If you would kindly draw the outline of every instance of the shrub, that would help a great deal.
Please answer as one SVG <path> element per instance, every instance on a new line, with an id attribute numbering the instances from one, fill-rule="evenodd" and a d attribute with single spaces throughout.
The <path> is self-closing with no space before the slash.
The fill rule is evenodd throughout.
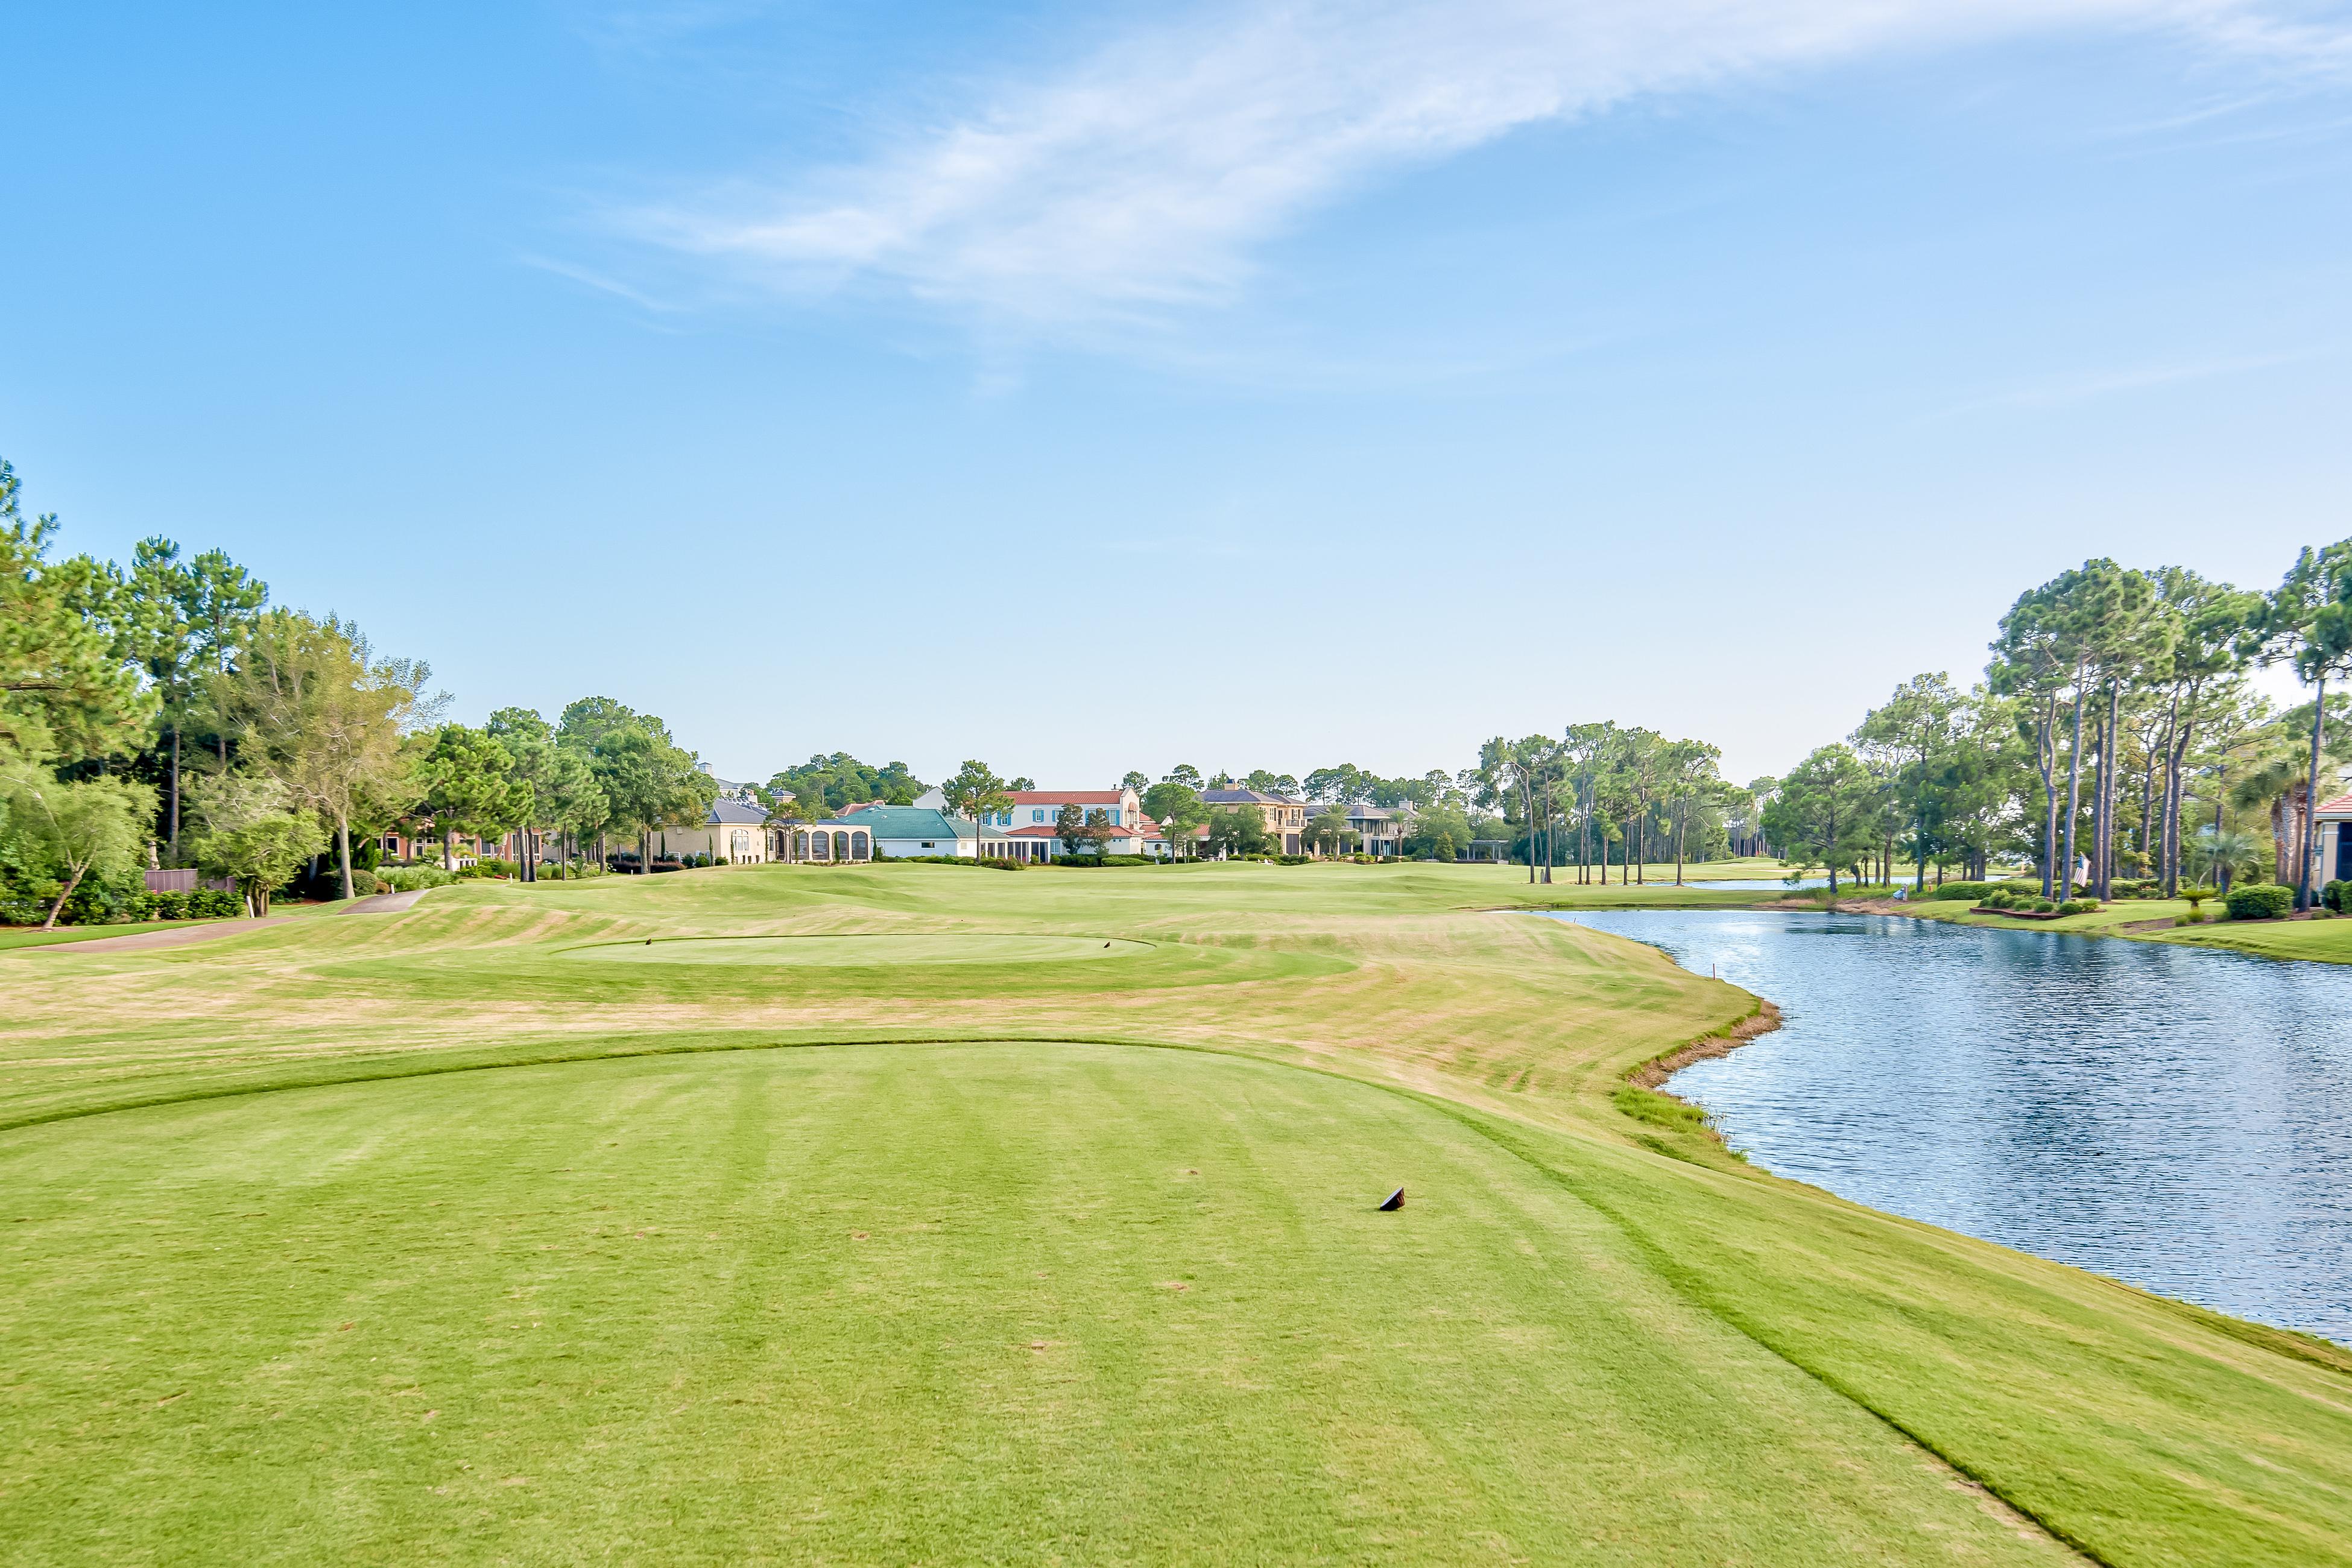
<path id="1" fill-rule="evenodd" d="M 2033 900 L 2032 907 L 2035 912 L 2048 913 L 2053 911 L 2056 906 L 2052 900 L 2038 898 Z"/>
<path id="2" fill-rule="evenodd" d="M 1983 881 L 1950 881 L 1929 890 L 1927 896 L 1930 900 L 1981 900 L 1995 891 L 1999 885 Z"/>
<path id="3" fill-rule="evenodd" d="M 2189 911 L 2176 916 L 2173 923 L 2176 928 L 2189 926 L 2201 923 L 2204 918 L 2200 912 Z"/>
<path id="4" fill-rule="evenodd" d="M 351 873 L 353 898 L 369 897 L 386 890 L 383 882 L 373 870 L 355 866 Z"/>
<path id="5" fill-rule="evenodd" d="M 452 874 L 436 867 L 419 865 L 392 868 L 383 873 L 380 879 L 388 884 L 392 889 L 404 892 L 448 886 L 457 879 Z"/>
<path id="6" fill-rule="evenodd" d="M 190 918 L 235 918 L 246 913 L 243 900 L 236 892 L 221 889 L 199 889 L 186 896 L 186 912 Z"/>
<path id="7" fill-rule="evenodd" d="M 2340 913 L 2352 912 L 2347 907 L 2347 896 L 2352 896 L 2352 880 L 2339 879 L 2328 881 L 2321 892 L 2321 902 L 2326 909 Z"/>
<path id="8" fill-rule="evenodd" d="M 2000 885 L 2006 890 L 2015 894 L 2035 897 L 2040 896 L 2041 885 L 2037 880 L 2024 879 L 2012 879 L 2004 881 Z"/>
<path id="9" fill-rule="evenodd" d="M 2275 883 L 2244 885 L 2232 889 L 2225 903 L 2231 920 L 2282 919 L 2291 911 L 2294 900 L 2294 889 Z"/>
<path id="10" fill-rule="evenodd" d="M 2057 912 L 2063 915 L 2072 915 L 2096 911 L 2100 907 L 2098 900 L 2092 899 L 2076 899 L 2058 904 Z"/>
<path id="11" fill-rule="evenodd" d="M 127 875 L 110 879 L 93 873 L 83 878 L 58 912 L 58 925 L 100 925 L 143 919 L 142 908 L 147 895 L 142 878 L 135 868 Z M 41 889 L 26 889 L 34 893 L 21 917 L 12 913 L 9 923 L 40 923 L 62 885 L 51 879 Z"/>

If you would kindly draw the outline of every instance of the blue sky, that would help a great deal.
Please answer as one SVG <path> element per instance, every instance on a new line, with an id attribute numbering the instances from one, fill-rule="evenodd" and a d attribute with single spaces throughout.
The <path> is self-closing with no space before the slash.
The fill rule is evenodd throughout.
<path id="1" fill-rule="evenodd" d="M 406 6 L 388 16 L 250 7 L 18 6 L 0 26 L 12 109 L 0 136 L 11 236 L 0 251 L 0 447 L 75 547 L 119 556 L 147 532 L 230 549 L 293 605 L 354 616 L 383 648 L 429 658 L 465 717 L 601 692 L 659 712 L 723 774 L 745 777 L 836 747 L 939 776 L 964 756 L 1072 785 L 1134 767 L 1459 767 L 1483 738 L 1605 717 L 1716 741 L 1735 777 L 1780 770 L 1920 669 L 1969 674 L 2014 594 L 2094 553 L 2268 585 L 2301 545 L 2352 535 L 2352 9 L 2252 0 L 1586 0 L 1581 4 L 830 6 L 705 0 L 674 5 Z"/>

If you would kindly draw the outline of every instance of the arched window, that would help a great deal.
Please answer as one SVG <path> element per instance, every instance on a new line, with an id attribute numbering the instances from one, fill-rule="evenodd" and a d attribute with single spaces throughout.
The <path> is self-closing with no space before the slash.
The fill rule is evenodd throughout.
<path id="1" fill-rule="evenodd" d="M 852 835 L 852 859 L 864 861 L 870 858 L 870 839 L 866 833 L 860 831 Z"/>
<path id="2" fill-rule="evenodd" d="M 820 831 L 813 836 L 813 847 L 812 858 L 822 861 L 830 858 L 829 848 L 829 838 L 826 833 Z"/>
<path id="3" fill-rule="evenodd" d="M 835 859 L 847 859 L 850 854 L 850 837 L 845 832 L 836 831 L 832 836 L 832 847 L 833 855 Z"/>

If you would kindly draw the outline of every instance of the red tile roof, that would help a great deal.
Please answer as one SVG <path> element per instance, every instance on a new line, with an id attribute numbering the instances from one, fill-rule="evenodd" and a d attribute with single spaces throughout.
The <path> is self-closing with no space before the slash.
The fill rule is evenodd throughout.
<path id="1" fill-rule="evenodd" d="M 1013 829 L 990 830 L 992 837 L 1058 837 L 1058 827 L 1051 824 L 1029 826 Z M 1104 830 L 1105 837 L 1114 838 L 1147 836 L 1139 825 L 1107 826 Z"/>
<path id="2" fill-rule="evenodd" d="M 2352 793 L 2323 803 L 2319 808 L 2319 816 L 2352 816 Z"/>

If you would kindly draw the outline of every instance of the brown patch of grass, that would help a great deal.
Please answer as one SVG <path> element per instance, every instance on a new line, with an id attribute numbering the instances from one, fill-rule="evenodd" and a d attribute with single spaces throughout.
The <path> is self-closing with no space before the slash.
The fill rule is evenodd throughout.
<path id="1" fill-rule="evenodd" d="M 1627 1075 L 1626 1081 L 1636 1088 L 1654 1090 L 1684 1068 L 1700 1060 L 1723 1057 L 1762 1035 L 1780 1028 L 1782 1020 L 1778 1006 L 1769 1000 L 1760 1000 L 1757 1010 L 1724 1029 L 1709 1033 L 1665 1055 L 1643 1064 Z"/>

